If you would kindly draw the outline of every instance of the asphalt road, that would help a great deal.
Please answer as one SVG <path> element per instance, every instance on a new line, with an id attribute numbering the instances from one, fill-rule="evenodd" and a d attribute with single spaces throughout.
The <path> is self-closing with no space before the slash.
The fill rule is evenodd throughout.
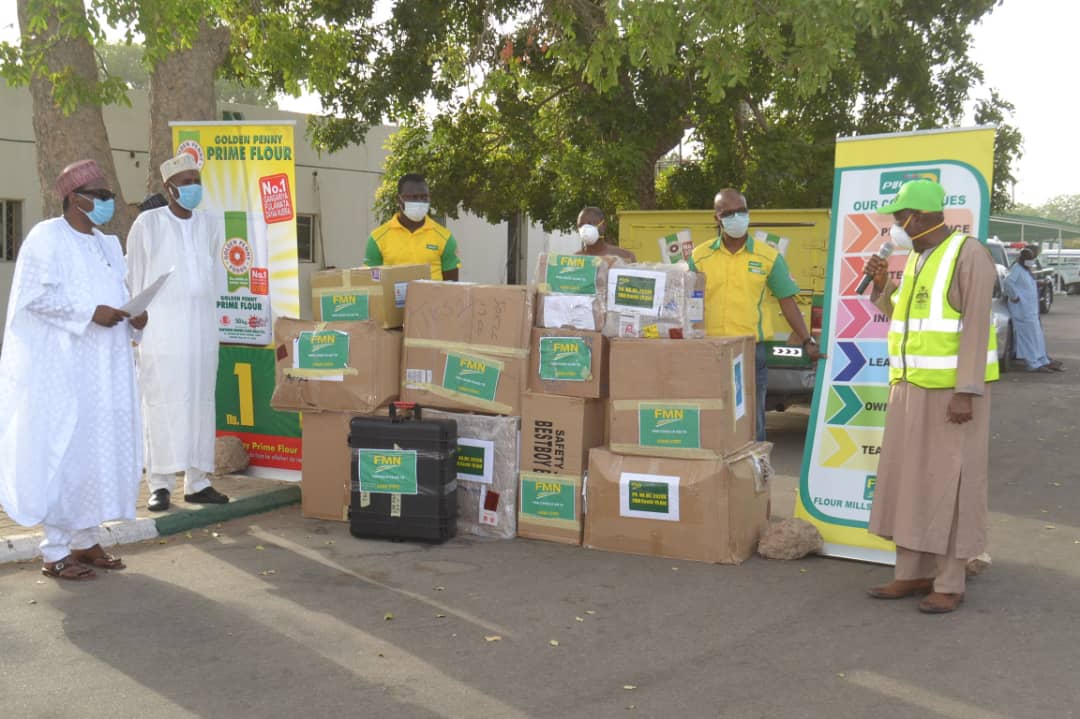
<path id="1" fill-rule="evenodd" d="M 913 601 L 881 602 L 865 598 L 864 589 L 890 576 L 885 567 L 821 558 L 789 563 L 754 559 L 737 568 L 627 556 L 528 541 L 482 542 L 459 539 L 438 548 L 354 540 L 342 525 L 301 519 L 296 507 L 125 550 L 129 568 L 83 585 L 44 580 L 33 565 L 0 567 L 0 704 L 4 719 L 22 717 L 513 717 L 707 717 L 1056 718 L 1080 716 L 1080 540 L 1077 413 L 1080 402 L 1080 298 L 1061 297 L 1045 321 L 1051 352 L 1071 370 L 1061 375 L 1008 374 L 995 390 L 991 486 L 993 567 L 972 582 L 962 611 L 941 618 L 920 615 Z M 796 475 L 806 418 L 793 414 L 770 416 L 777 469 Z"/>

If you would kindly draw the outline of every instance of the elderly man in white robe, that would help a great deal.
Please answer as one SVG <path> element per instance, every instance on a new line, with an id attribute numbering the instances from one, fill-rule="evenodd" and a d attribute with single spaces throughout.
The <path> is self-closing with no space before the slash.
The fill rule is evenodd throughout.
<path id="1" fill-rule="evenodd" d="M 218 332 L 216 324 L 216 274 L 221 264 L 215 260 L 224 234 L 223 217 L 196 210 L 202 195 L 201 177 L 193 157 L 183 152 L 160 166 L 168 205 L 139 214 L 128 236 L 128 283 L 132 293 L 139 293 L 166 272 L 173 272 L 154 301 L 154 324 L 144 332 L 138 347 L 138 367 L 146 429 L 147 474 L 150 493 L 148 509 L 161 512 L 169 508 L 177 472 L 184 471 L 184 501 L 191 503 L 228 503 L 228 497 L 214 488 L 207 475 L 214 470 L 215 420 L 215 391 L 218 357 Z"/>
<path id="2" fill-rule="evenodd" d="M 142 433 L 131 342 L 148 321 L 145 311 L 134 318 L 120 308 L 128 302 L 123 254 L 117 237 L 96 229 L 113 217 L 114 197 L 98 164 L 90 159 L 68 165 L 56 181 L 56 191 L 63 199 L 63 215 L 37 223 L 21 245 L 15 266 L 0 366 L 0 506 L 22 526 L 43 525 L 43 575 L 66 580 L 94 579 L 95 569 L 124 569 L 124 562 L 104 551 L 98 540 L 98 526 L 108 520 L 133 520 L 142 470 Z"/>

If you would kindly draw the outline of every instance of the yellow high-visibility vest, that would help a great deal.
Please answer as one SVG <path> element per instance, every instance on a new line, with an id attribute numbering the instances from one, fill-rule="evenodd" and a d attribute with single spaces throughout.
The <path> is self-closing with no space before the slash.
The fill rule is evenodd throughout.
<path id="1" fill-rule="evenodd" d="M 919 253 L 910 253 L 898 288 L 892 298 L 894 308 L 888 338 L 890 384 L 903 380 L 926 389 L 955 388 L 956 384 L 962 315 L 947 301 L 961 247 L 967 238 L 963 233 L 953 233 L 949 238 L 932 250 L 920 269 L 916 271 Z M 991 325 L 988 342 L 985 381 L 996 381 L 999 377 L 995 328 Z"/>

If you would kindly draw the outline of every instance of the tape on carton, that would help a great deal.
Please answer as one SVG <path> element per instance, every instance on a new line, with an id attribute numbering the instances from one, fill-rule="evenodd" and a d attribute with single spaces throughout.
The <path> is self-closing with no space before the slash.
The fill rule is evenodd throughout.
<path id="1" fill-rule="evenodd" d="M 338 294 L 342 294 L 342 290 L 348 290 L 348 294 L 359 296 L 382 296 L 384 293 L 381 285 L 353 287 L 347 283 L 339 287 L 319 287 L 312 290 L 314 296 L 320 297 Z"/>
<path id="2" fill-rule="evenodd" d="M 485 400 L 431 383 L 408 382 L 409 388 L 424 391 L 480 409 L 487 410 L 494 414 L 511 415 L 514 409 L 511 405 L 494 401 Z"/>
<path id="3" fill-rule="evenodd" d="M 685 399 L 673 400 L 655 399 L 611 400 L 614 411 L 639 410 L 642 405 L 651 405 L 660 404 L 665 406 L 695 408 L 701 410 L 722 410 L 725 406 L 723 400 L 718 398 L 708 399 Z"/>
<path id="4" fill-rule="evenodd" d="M 357 375 L 359 371 L 355 368 L 345 367 L 347 368 L 329 369 L 307 368 L 282 368 L 282 372 L 285 377 L 301 379 L 307 379 L 331 376 L 350 375 Z"/>
<path id="5" fill-rule="evenodd" d="M 644 447 L 638 444 L 620 443 L 610 443 L 610 451 L 620 454 L 651 456 L 678 459 L 723 459 L 723 452 L 701 448 L 686 448 Z M 698 398 L 672 401 L 664 400 L 612 400 L 613 411 L 630 411 L 639 412 L 643 405 L 662 405 L 668 407 L 682 407 L 696 409 L 703 411 L 714 410 L 723 410 L 725 405 L 722 399 L 714 398 Z"/>
<path id="6" fill-rule="evenodd" d="M 530 350 L 526 348 L 521 348 L 492 345 L 488 345 L 419 338 L 404 338 L 404 344 L 405 348 L 431 349 L 444 350 L 476 355 L 491 355 L 514 358 L 528 358 Z"/>
<path id="7" fill-rule="evenodd" d="M 519 498 L 522 493 L 520 486 L 521 481 L 526 479 L 534 481 L 541 481 L 569 485 L 574 488 L 575 502 L 581 497 L 582 477 L 578 475 L 540 473 L 532 472 L 519 472 Z M 519 524 L 523 520 L 532 525 L 572 531 L 579 531 L 581 526 L 579 520 L 550 519 L 519 512 Z"/>

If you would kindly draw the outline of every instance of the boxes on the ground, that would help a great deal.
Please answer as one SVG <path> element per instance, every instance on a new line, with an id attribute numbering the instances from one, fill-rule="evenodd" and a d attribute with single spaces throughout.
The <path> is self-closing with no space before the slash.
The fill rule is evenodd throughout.
<path id="1" fill-rule="evenodd" d="M 430 266 L 426 264 L 368 267 L 325 270 L 314 273 L 311 278 L 313 318 L 318 321 L 374 321 L 384 328 L 402 327 L 408 286 L 411 281 L 430 278 Z"/>
<path id="2" fill-rule="evenodd" d="M 539 254 L 536 278 L 538 292 L 536 326 L 544 328 L 570 328 L 588 331 L 601 331 L 604 320 L 604 305 L 609 267 L 620 262 L 617 257 L 561 254 L 552 252 Z"/>
<path id="3" fill-rule="evenodd" d="M 597 400 L 565 397 L 527 392 L 523 397 L 521 434 L 521 463 L 518 526 L 518 536 L 571 544 L 580 544 L 582 535 L 582 479 L 587 467 L 589 449 L 603 444 L 603 401 Z"/>
<path id="4" fill-rule="evenodd" d="M 609 356 L 610 398 L 607 416 L 607 437 L 611 451 L 626 454 L 704 459 L 718 458 L 742 447 L 753 440 L 755 427 L 754 382 L 754 343 L 751 337 L 711 337 L 697 340 L 657 340 L 617 339 L 612 341 Z"/>
<path id="5" fill-rule="evenodd" d="M 532 290 L 523 286 L 418 281 L 410 284 L 406 315 L 402 399 L 437 408 L 455 411 L 475 411 L 508 415 L 520 415 L 520 397 L 527 379 L 532 315 Z"/>
<path id="6" fill-rule="evenodd" d="M 528 384 L 529 391 L 557 395 L 590 398 L 606 397 L 608 392 L 608 377 L 607 366 L 608 340 L 601 333 L 570 329 L 551 329 L 535 328 L 532 333 L 531 357 Z"/>
<path id="7" fill-rule="evenodd" d="M 355 412 L 365 415 L 398 397 L 402 336 L 400 331 L 383 329 L 373 322 L 318 322 L 279 317 L 275 323 L 276 368 L 275 387 L 270 404 L 275 409 L 293 411 L 323 410 Z"/>
<path id="8" fill-rule="evenodd" d="M 661 264 L 639 263 L 612 267 L 607 275 L 606 311 L 603 333 L 607 336 L 652 339 L 687 339 L 704 337 L 704 305 L 705 275 L 689 271 L 685 264 Z"/>
<path id="9" fill-rule="evenodd" d="M 610 551 L 716 563 L 740 563 L 752 555 L 759 536 L 768 523 L 769 485 L 768 457 L 771 445 L 758 442 L 725 459 L 690 460 L 619 455 L 601 448 L 592 450 L 589 461 L 584 543 L 587 547 Z"/>
<path id="10" fill-rule="evenodd" d="M 423 411 L 424 419 L 449 419 L 457 422 L 458 436 L 457 469 L 458 491 L 457 525 L 459 533 L 506 539 L 515 537 L 517 532 L 517 508 L 520 422 L 519 418 L 448 412 L 428 409 Z"/>
<path id="11" fill-rule="evenodd" d="M 302 417 L 302 438 L 303 444 L 301 482 L 301 510 L 303 517 L 340 521 L 347 521 L 350 498 L 351 451 L 348 445 L 349 424 L 353 414 L 338 412 L 305 412 Z"/>

